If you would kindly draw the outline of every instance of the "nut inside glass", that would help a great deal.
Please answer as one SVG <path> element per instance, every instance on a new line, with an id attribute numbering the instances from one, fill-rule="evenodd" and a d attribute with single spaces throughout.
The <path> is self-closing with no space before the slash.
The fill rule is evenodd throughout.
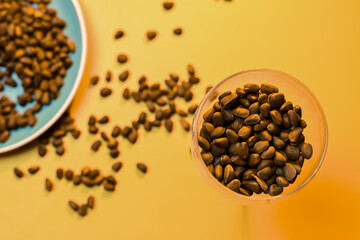
<path id="1" fill-rule="evenodd" d="M 206 95 L 200 104 L 194 116 L 191 132 L 192 136 L 191 153 L 201 174 L 208 183 L 222 194 L 244 204 L 249 204 L 259 202 L 268 202 L 283 199 L 303 188 L 315 175 L 319 169 L 323 161 L 326 152 L 328 133 L 326 117 L 320 104 L 312 92 L 301 82 L 295 78 L 285 73 L 279 71 L 268 69 L 258 69 L 239 72 L 225 79 L 212 88 L 210 92 Z M 311 143 L 313 147 L 313 154 L 311 159 L 305 159 L 301 172 L 294 183 L 284 188 L 283 193 L 277 196 L 271 196 L 267 194 L 254 194 L 248 197 L 235 192 L 222 185 L 208 170 L 201 156 L 201 149 L 198 144 L 197 138 L 199 135 L 203 122 L 203 114 L 218 100 L 217 97 L 222 93 L 229 90 L 234 92 L 236 88 L 242 87 L 247 83 L 255 83 L 259 85 L 263 83 L 268 83 L 277 86 L 280 92 L 284 93 L 286 100 L 302 107 L 302 118 L 307 122 L 307 126 L 304 130 L 305 142 Z"/>

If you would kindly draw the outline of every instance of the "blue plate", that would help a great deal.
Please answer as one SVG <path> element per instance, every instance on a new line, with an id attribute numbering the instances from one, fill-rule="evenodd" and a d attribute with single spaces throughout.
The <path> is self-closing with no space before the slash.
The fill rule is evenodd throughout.
<path id="1" fill-rule="evenodd" d="M 76 43 L 76 52 L 70 56 L 73 61 L 73 65 L 67 70 L 67 75 L 64 79 L 64 85 L 60 91 L 60 95 L 57 99 L 52 101 L 50 105 L 44 106 L 40 112 L 36 114 L 38 121 L 34 127 L 19 128 L 19 129 L 10 131 L 10 138 L 4 143 L 0 143 L 0 153 L 8 152 L 26 144 L 38 137 L 53 125 L 65 111 L 68 107 L 72 100 L 80 83 L 84 68 L 86 57 L 87 42 L 85 26 L 82 13 L 77 0 L 52 0 L 51 4 L 49 4 L 49 7 L 56 9 L 59 17 L 63 19 L 67 22 L 67 26 L 64 30 L 68 37 Z M 14 101 L 17 102 L 17 96 L 22 94 L 24 92 L 19 79 L 15 74 L 11 77 L 18 83 L 18 87 L 12 88 L 4 85 L 4 90 L 0 96 L 5 94 Z M 32 103 L 32 105 L 28 104 L 24 107 L 17 105 L 17 111 L 22 112 L 36 103 Z"/>

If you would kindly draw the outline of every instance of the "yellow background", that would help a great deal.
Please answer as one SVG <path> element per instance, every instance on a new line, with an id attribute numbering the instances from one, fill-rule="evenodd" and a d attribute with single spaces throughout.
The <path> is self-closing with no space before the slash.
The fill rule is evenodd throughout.
<path id="1" fill-rule="evenodd" d="M 67 153 L 61 158 L 57 157 L 52 149 L 45 158 L 40 159 L 34 146 L 30 145 L 14 153 L 0 156 L 0 239 L 359 239 L 360 193 L 360 159 L 359 155 L 360 117 L 359 99 L 360 79 L 360 2 L 356 0 L 270 0 L 235 0 L 231 3 L 212 0 L 177 0 L 175 9 L 168 13 L 162 9 L 160 0 L 79 0 L 87 26 L 89 46 L 85 73 L 72 110 L 76 117 L 78 126 L 83 130 L 81 138 L 76 142 L 70 137 L 66 138 Z M 324 163 L 314 180 L 300 192 L 281 202 L 268 205 L 245 207 L 222 197 L 207 184 L 198 173 L 188 150 L 190 136 L 184 133 L 176 119 L 174 134 L 168 135 L 163 128 L 147 134 L 141 131 L 139 142 L 134 147 L 122 141 L 120 158 L 124 163 L 124 167 L 116 176 L 119 182 L 116 193 L 110 194 L 99 188 L 90 190 L 84 187 L 73 187 L 71 183 L 55 180 L 55 190 L 48 195 L 44 188 L 44 177 L 54 178 L 57 166 L 78 170 L 84 166 L 100 167 L 104 173 L 111 173 L 110 166 L 113 161 L 104 146 L 97 155 L 90 152 L 89 147 L 94 138 L 85 131 L 88 115 L 95 112 L 98 116 L 111 112 L 111 122 L 108 129 L 115 123 L 125 124 L 134 119 L 145 105 L 131 102 L 125 103 L 120 96 L 124 86 L 135 87 L 138 77 L 145 73 L 151 81 L 163 81 L 169 72 L 177 72 L 184 76 L 187 63 L 194 64 L 203 83 L 195 88 L 197 102 L 201 100 L 205 87 L 241 70 L 257 68 L 272 68 L 289 73 L 304 82 L 316 94 L 324 109 L 329 123 L 329 147 Z M 114 94 L 106 100 L 99 98 L 99 87 L 88 89 L 89 76 L 99 73 L 102 77 L 109 68 L 117 74 L 125 69 L 130 69 L 132 74 L 127 83 L 113 82 L 109 84 L 114 90 Z M 72 212 L 67 205 L 69 198 L 83 203 L 90 193 L 96 197 L 96 209 L 82 219 Z M 43 169 L 36 175 L 17 180 L 12 172 L 15 165 L 23 169 L 38 163 Z M 137 160 L 148 164 L 149 172 L 145 177 L 138 174 L 135 167 Z M 159 31 L 159 37 L 149 44 L 145 39 L 145 32 L 150 29 Z M 130 62 L 122 67 L 116 61 L 117 53 L 129 54 Z M 115 42 L 112 37 L 117 28 L 126 30 L 126 38 Z M 174 37 L 171 31 L 174 26 L 182 26 L 185 32 L 182 37 Z"/>

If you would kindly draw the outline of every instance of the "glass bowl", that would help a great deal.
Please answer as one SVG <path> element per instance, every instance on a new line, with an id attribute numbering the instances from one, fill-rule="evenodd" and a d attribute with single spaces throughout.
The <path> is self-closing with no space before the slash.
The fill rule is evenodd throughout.
<path id="1" fill-rule="evenodd" d="M 266 202 L 283 199 L 303 188 L 315 175 L 319 169 L 323 161 L 326 152 L 328 133 L 326 117 L 320 104 L 312 92 L 301 82 L 295 78 L 285 73 L 279 71 L 267 69 L 258 69 L 254 70 L 243 71 L 235 74 L 225 79 L 212 88 L 210 92 L 206 95 L 200 104 L 194 116 L 191 132 L 192 136 L 191 153 L 201 174 L 208 183 L 223 195 L 233 199 L 241 203 L 246 204 Z M 307 123 L 307 127 L 304 129 L 305 141 L 312 144 L 313 148 L 313 154 L 310 160 L 305 158 L 301 173 L 298 176 L 294 183 L 284 188 L 283 193 L 277 196 L 271 196 L 267 194 L 254 194 L 249 197 L 235 192 L 222 185 L 208 170 L 201 156 L 201 150 L 198 144 L 197 138 L 199 135 L 201 127 L 204 121 L 202 115 L 218 100 L 217 97 L 222 93 L 229 90 L 234 92 L 237 87 L 242 87 L 247 83 L 255 83 L 259 85 L 263 83 L 268 83 L 277 86 L 280 92 L 284 93 L 286 100 L 292 101 L 294 105 L 299 105 L 302 109 L 302 117 Z"/>

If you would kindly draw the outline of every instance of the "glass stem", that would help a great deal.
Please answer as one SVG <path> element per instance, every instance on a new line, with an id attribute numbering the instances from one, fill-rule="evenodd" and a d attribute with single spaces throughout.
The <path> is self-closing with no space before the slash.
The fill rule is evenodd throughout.
<path id="1" fill-rule="evenodd" d="M 249 211 L 249 207 L 245 205 L 243 205 L 242 208 L 242 233 L 241 231 L 242 238 L 240 239 L 249 240 L 250 238 L 250 226 Z"/>

